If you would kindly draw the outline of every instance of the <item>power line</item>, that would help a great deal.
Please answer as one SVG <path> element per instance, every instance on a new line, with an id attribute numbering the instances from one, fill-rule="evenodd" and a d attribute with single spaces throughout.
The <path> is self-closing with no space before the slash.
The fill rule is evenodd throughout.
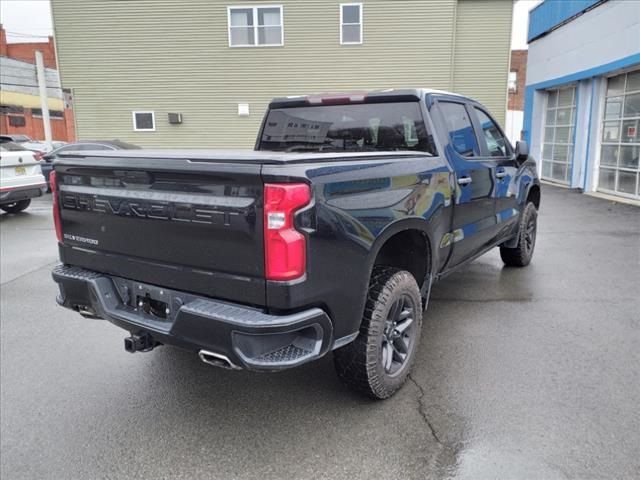
<path id="1" fill-rule="evenodd" d="M 8 35 L 29 38 L 47 38 L 51 35 L 39 35 L 24 33 L 19 32 L 5 31 Z"/>

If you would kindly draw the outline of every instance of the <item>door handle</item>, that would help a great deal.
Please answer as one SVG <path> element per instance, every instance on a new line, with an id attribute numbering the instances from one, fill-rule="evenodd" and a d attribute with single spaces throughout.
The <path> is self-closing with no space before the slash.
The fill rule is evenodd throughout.
<path id="1" fill-rule="evenodd" d="M 502 179 L 506 177 L 507 176 L 507 172 L 504 170 L 498 170 L 495 175 L 497 179 Z"/>
<path id="2" fill-rule="evenodd" d="M 472 178 L 468 176 L 463 176 L 465 177 L 459 177 L 457 181 L 459 185 L 466 185 L 471 183 L 472 182 Z"/>

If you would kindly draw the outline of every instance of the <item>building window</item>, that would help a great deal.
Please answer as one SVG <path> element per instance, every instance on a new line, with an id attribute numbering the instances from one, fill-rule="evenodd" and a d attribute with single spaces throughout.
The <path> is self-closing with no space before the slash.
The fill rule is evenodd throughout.
<path id="1" fill-rule="evenodd" d="M 347 44 L 362 44 L 362 4 L 359 3 L 340 4 L 340 43 L 344 45 Z"/>
<path id="2" fill-rule="evenodd" d="M 609 78 L 608 80 L 602 129 L 599 173 L 598 178 L 598 189 L 604 191 L 640 199 L 639 179 L 640 175 L 639 159 L 640 155 L 640 79 L 640 71 L 636 71 Z"/>
<path id="3" fill-rule="evenodd" d="M 575 86 L 559 89 L 547 91 L 547 105 L 544 131 L 543 136 L 542 162 L 542 178 L 553 181 L 568 184 L 570 179 L 570 166 L 573 154 L 576 104 L 575 103 Z"/>
<path id="4" fill-rule="evenodd" d="M 511 93 L 517 93 L 517 72 L 515 71 L 511 71 L 508 75 L 508 92 Z"/>
<path id="5" fill-rule="evenodd" d="M 261 6 L 259 7 L 228 7 L 229 47 L 283 46 L 283 33 L 282 6 Z"/>
<path id="6" fill-rule="evenodd" d="M 26 121 L 24 116 L 9 116 L 9 125 L 15 127 L 22 127 L 26 126 Z"/>
<path id="7" fill-rule="evenodd" d="M 133 127 L 134 131 L 155 131 L 155 116 L 153 111 L 132 111 Z"/>
<path id="8" fill-rule="evenodd" d="M 64 112 L 55 110 L 49 110 L 49 113 L 50 119 L 63 119 L 64 117 Z M 34 117 L 42 117 L 42 109 L 40 108 L 33 108 L 32 107 L 31 112 Z"/>
<path id="9" fill-rule="evenodd" d="M 11 114 L 13 113 L 24 114 L 25 110 L 24 107 L 20 106 L 10 105 L 0 105 L 0 114 Z"/>

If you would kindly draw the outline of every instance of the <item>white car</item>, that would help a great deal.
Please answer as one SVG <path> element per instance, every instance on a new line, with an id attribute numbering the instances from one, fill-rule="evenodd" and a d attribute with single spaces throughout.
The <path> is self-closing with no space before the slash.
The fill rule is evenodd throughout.
<path id="1" fill-rule="evenodd" d="M 36 159 L 34 152 L 26 150 L 20 145 L 11 141 L 6 137 L 0 137 L 0 209 L 10 213 L 17 213 L 26 209 L 30 204 L 32 198 L 41 196 L 47 191 L 46 182 L 39 163 Z"/>

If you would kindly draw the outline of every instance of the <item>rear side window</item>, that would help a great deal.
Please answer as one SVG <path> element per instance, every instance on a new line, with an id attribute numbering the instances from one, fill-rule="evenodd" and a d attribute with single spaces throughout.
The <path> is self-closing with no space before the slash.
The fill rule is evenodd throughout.
<path id="1" fill-rule="evenodd" d="M 70 145 L 60 148 L 54 153 L 58 153 L 73 152 L 82 151 L 109 150 L 113 150 L 113 148 L 104 145 L 98 144 L 73 144 L 75 145 Z"/>
<path id="2" fill-rule="evenodd" d="M 94 151 L 99 150 L 112 150 L 114 149 L 110 147 L 105 145 L 97 144 L 83 144 L 85 145 L 80 145 L 78 146 L 82 148 L 78 148 L 77 150 L 90 150 Z"/>
<path id="3" fill-rule="evenodd" d="M 477 117 L 482 129 L 481 142 L 486 142 L 487 149 L 491 157 L 503 157 L 508 156 L 509 152 L 506 140 L 493 120 L 483 111 L 474 106 Z"/>
<path id="4" fill-rule="evenodd" d="M 474 157 L 479 155 L 479 151 L 477 142 L 470 118 L 464 105 L 459 103 L 440 101 L 439 106 L 444 118 L 448 131 L 451 147 L 459 154 L 465 157 Z"/>
<path id="5" fill-rule="evenodd" d="M 259 145 L 260 150 L 296 152 L 327 152 L 340 151 L 351 152 L 412 150 L 435 154 L 432 138 L 427 132 L 418 101 L 391 103 L 334 105 L 326 105 L 271 109 L 265 122 Z"/>

